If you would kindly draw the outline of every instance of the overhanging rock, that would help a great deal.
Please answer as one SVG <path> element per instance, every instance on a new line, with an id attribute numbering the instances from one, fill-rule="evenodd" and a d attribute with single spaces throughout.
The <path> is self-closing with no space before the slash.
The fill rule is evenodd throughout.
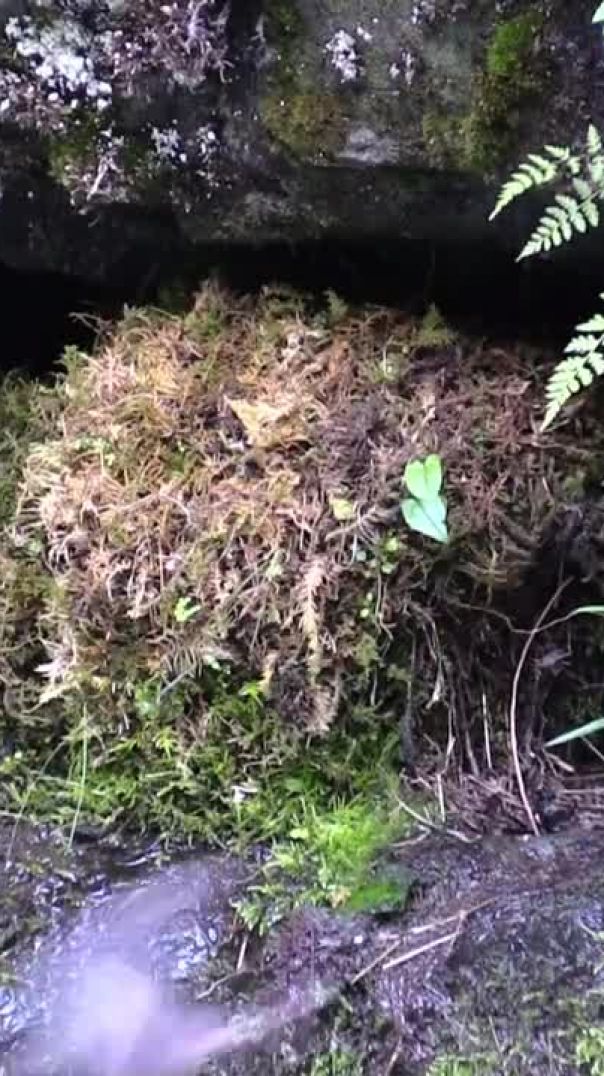
<path id="1" fill-rule="evenodd" d="M 0 262 L 22 269 L 56 270 L 108 283 L 148 262 L 174 260 L 211 244 L 302 242 L 327 236 L 379 240 L 384 237 L 516 250 L 533 218 L 525 206 L 499 231 L 486 222 L 499 180 L 529 148 L 583 138 L 588 120 L 602 113 L 601 36 L 590 24 L 591 4 L 580 1 L 484 4 L 471 0 L 223 0 L 4 0 L 0 16 Z"/>

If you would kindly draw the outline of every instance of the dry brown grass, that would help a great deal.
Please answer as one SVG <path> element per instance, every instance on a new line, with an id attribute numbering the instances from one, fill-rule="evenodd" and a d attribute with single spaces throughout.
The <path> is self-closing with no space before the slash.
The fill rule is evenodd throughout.
<path id="1" fill-rule="evenodd" d="M 394 647 L 411 654 L 410 639 L 419 632 L 431 673 L 451 682 L 437 626 L 442 617 L 454 620 L 462 600 L 490 601 L 494 591 L 520 583 L 537 543 L 562 500 L 560 479 L 573 467 L 573 438 L 547 443 L 535 433 L 540 389 L 534 385 L 534 356 L 460 341 L 435 349 L 418 347 L 417 327 L 402 316 L 380 310 L 349 316 L 335 326 L 304 314 L 302 303 L 268 293 L 257 302 L 237 300 L 208 287 L 186 319 L 135 311 L 103 339 L 95 355 L 72 361 L 62 386 L 59 422 L 28 454 L 10 544 L 13 553 L 41 542 L 45 571 L 54 584 L 39 602 L 35 627 L 48 655 L 38 679 L 43 699 L 93 687 L 104 701 L 106 720 L 121 721 L 124 713 L 112 712 L 122 686 L 155 675 L 167 690 L 177 677 L 196 677 L 208 662 L 235 662 L 260 680 L 283 716 L 312 731 L 326 731 L 352 685 L 378 663 L 367 659 L 367 640 L 373 640 L 378 659 Z M 401 481 L 407 460 L 434 451 L 443 456 L 453 544 L 445 550 L 405 530 L 400 511 Z M 383 543 L 394 535 L 400 541 L 395 565 L 383 570 Z M 337 498 L 349 502 L 348 519 L 335 518 Z"/>

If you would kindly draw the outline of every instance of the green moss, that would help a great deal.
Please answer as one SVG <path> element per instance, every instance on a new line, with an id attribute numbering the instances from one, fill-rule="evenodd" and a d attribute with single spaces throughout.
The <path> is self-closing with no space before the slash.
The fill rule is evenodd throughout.
<path id="1" fill-rule="evenodd" d="M 213 339 L 219 337 L 224 328 L 224 322 L 221 310 L 217 308 L 203 311 L 202 314 L 187 318 L 185 323 L 190 336 L 195 341 L 202 345 Z"/>
<path id="2" fill-rule="evenodd" d="M 337 1048 L 321 1054 L 312 1060 L 308 1076 L 363 1076 L 364 1071 L 362 1061 L 357 1054 L 350 1050 Z"/>
<path id="3" fill-rule="evenodd" d="M 448 112 L 442 112 L 433 107 L 428 107 L 422 118 L 422 134 L 425 147 L 432 164 L 437 167 L 465 167 L 462 145 L 463 139 L 463 118 Z"/>
<path id="4" fill-rule="evenodd" d="M 67 130 L 62 134 L 55 134 L 49 137 L 48 146 L 48 165 L 50 174 L 57 183 L 67 188 L 71 187 L 71 178 L 92 166 L 96 155 L 101 127 L 98 117 L 90 115 L 80 115 L 72 121 Z"/>
<path id="5" fill-rule="evenodd" d="M 326 809 L 316 807 L 310 798 L 301 799 L 298 812 L 286 838 L 275 842 L 270 859 L 264 868 L 262 881 L 251 889 L 239 908 L 240 915 L 248 927 L 264 933 L 281 917 L 300 905 L 322 905 L 341 908 L 347 912 L 400 910 L 406 904 L 412 879 L 372 877 L 372 868 L 381 851 L 394 840 L 408 832 L 409 821 L 402 813 L 394 794 L 394 787 L 382 771 L 381 777 L 371 793 L 367 790 L 353 801 L 336 803 Z"/>
<path id="6" fill-rule="evenodd" d="M 438 1059 L 430 1066 L 426 1076 L 491 1076 L 495 1076 L 496 1070 L 492 1064 L 492 1059 L 483 1056 L 472 1059 L 447 1057 Z"/>
<path id="7" fill-rule="evenodd" d="M 305 31 L 305 24 L 297 5 L 291 3 L 287 0 L 267 0 L 264 11 L 266 40 L 269 47 L 273 50 L 274 58 L 267 82 L 267 96 L 270 100 L 280 88 L 284 91 L 293 88 L 297 82 L 301 58 L 300 52 L 303 46 Z"/>
<path id="8" fill-rule="evenodd" d="M 476 77 L 470 108 L 466 114 L 453 115 L 432 107 L 427 110 L 423 119 L 423 136 L 426 147 L 435 165 L 474 170 L 487 175 L 510 158 L 518 137 L 523 111 L 545 83 L 543 64 L 534 54 L 535 43 L 544 18 L 538 5 L 530 10 L 500 23 L 494 29 L 487 47 L 483 71 Z"/>
<path id="9" fill-rule="evenodd" d="M 312 75 L 306 69 L 304 61 L 304 47 L 305 25 L 301 15 L 295 6 L 282 0 L 269 0 L 266 10 L 266 37 L 275 54 L 275 59 L 260 100 L 260 113 L 267 131 L 271 136 L 298 156 L 331 156 L 343 142 L 342 128 L 345 115 L 342 99 L 335 93 L 317 92 Z"/>
<path id="10" fill-rule="evenodd" d="M 265 0 L 263 7 L 263 13 L 265 20 L 265 29 L 268 42 L 273 46 L 286 51 L 291 55 L 294 43 L 304 34 L 304 20 L 298 5 L 288 0 Z"/>
<path id="11" fill-rule="evenodd" d="M 401 884 L 400 880 L 384 877 L 378 877 L 361 883 L 353 889 L 345 904 L 346 910 L 353 912 L 361 912 L 388 913 L 403 909 L 407 902 L 409 891 L 409 885 Z"/>
<path id="12" fill-rule="evenodd" d="M 575 1051 L 575 1058 L 577 1066 L 588 1076 L 604 1076 L 604 1028 L 600 1026 L 591 1026 L 583 1030 L 577 1039 Z"/>
<path id="13" fill-rule="evenodd" d="M 282 82 L 274 86 L 261 100 L 261 112 L 266 128 L 272 136 L 299 156 L 330 156 L 343 144 L 342 125 L 344 114 L 340 99 L 334 94 L 322 93 L 302 88 L 296 89 L 293 84 L 286 84 Z"/>
<path id="14" fill-rule="evenodd" d="M 514 147 L 523 108 L 541 87 L 543 74 L 533 54 L 535 42 L 543 18 L 537 8 L 497 25 L 487 49 L 485 69 L 476 86 L 472 110 L 463 123 L 464 151 L 467 164 L 487 174 L 508 158 Z"/>
<path id="15" fill-rule="evenodd" d="M 387 721 L 372 713 L 358 713 L 313 745 L 283 724 L 264 698 L 261 686 L 254 681 L 237 685 L 225 669 L 208 670 L 197 683 L 183 682 L 166 694 L 152 677 L 123 682 L 127 654 L 124 646 L 119 663 L 129 728 L 114 737 L 91 715 L 99 711 L 111 682 L 81 674 L 81 692 L 60 699 L 33 722 L 31 740 L 25 728 L 20 729 L 20 751 L 0 762 L 3 806 L 18 811 L 26 804 L 28 815 L 70 827 L 76 814 L 82 821 L 107 823 L 122 817 L 169 838 L 200 839 L 243 848 L 256 841 L 281 840 L 307 864 L 312 860 L 323 873 L 321 884 L 316 876 L 310 884 L 325 888 L 335 884 L 334 875 L 354 874 L 359 863 L 368 859 L 386 831 L 379 806 L 396 774 L 397 744 Z M 193 743 L 184 751 L 178 729 L 190 725 L 195 713 L 203 713 L 203 725 Z M 309 837 L 304 841 L 300 829 L 306 825 Z M 306 862 L 309 841 L 314 852 Z M 45 767 L 52 753 L 52 772 Z M 61 741 L 60 728 L 70 729 Z"/>
<path id="16" fill-rule="evenodd" d="M 42 416 L 46 406 L 50 406 L 50 398 L 37 382 L 12 374 L 0 380 L 0 530 L 12 520 L 14 513 L 21 468 L 30 446 L 40 433 L 42 426 Z"/>
<path id="17" fill-rule="evenodd" d="M 80 191 L 90 183 L 90 177 L 95 175 L 98 167 L 99 155 L 103 147 L 101 133 L 104 128 L 99 117 L 83 111 L 73 119 L 64 133 L 50 135 L 47 141 L 47 156 L 49 173 L 56 182 L 68 190 Z M 133 136 L 126 136 L 121 144 L 116 146 L 116 159 L 118 172 L 124 184 L 133 189 L 146 190 L 158 180 L 159 167 L 151 149 Z"/>
<path id="18" fill-rule="evenodd" d="M 496 27 L 487 50 L 486 65 L 486 73 L 493 78 L 513 79 L 522 81 L 525 77 L 526 65 L 530 64 L 536 37 L 543 20 L 539 12 L 532 10 L 506 21 Z"/>

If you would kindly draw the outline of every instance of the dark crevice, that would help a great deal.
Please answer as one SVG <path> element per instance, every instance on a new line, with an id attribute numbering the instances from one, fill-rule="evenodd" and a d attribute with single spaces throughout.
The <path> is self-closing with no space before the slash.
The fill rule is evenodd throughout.
<path id="1" fill-rule="evenodd" d="M 494 253 L 492 247 L 466 249 L 387 240 L 352 244 L 332 239 L 300 245 L 282 243 L 258 247 L 217 246 L 175 258 L 173 250 L 168 260 L 132 259 L 110 286 L 101 286 L 79 279 L 47 273 L 24 273 L 0 265 L 3 319 L 3 370 L 20 368 L 39 375 L 50 372 L 67 344 L 90 347 L 95 337 L 94 318 L 112 319 L 119 315 L 124 306 L 161 302 L 170 291 L 184 296 L 184 302 L 209 275 L 237 292 L 256 292 L 265 285 L 286 284 L 318 298 L 330 288 L 352 304 L 382 304 L 420 314 L 432 301 L 456 327 L 493 339 L 508 340 L 522 339 L 560 346 L 569 335 L 575 322 L 596 310 L 602 283 L 591 258 L 583 268 L 563 258 L 515 264 L 510 256 Z"/>

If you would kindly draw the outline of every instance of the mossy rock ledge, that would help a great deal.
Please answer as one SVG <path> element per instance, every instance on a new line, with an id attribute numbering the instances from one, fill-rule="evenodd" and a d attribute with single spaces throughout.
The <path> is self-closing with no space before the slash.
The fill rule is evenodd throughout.
<path id="1" fill-rule="evenodd" d="M 210 243 L 251 243 L 315 239 L 321 236 L 426 238 L 517 247 L 528 227 L 521 211 L 513 227 L 489 232 L 486 220 L 498 182 L 526 150 L 583 137 L 587 115 L 597 123 L 603 113 L 600 41 L 590 22 L 591 5 L 580 0 L 485 3 L 474 0 L 264 0 L 202 1 L 119 0 L 77 3 L 70 0 L 7 0 L 0 15 L 0 261 L 20 268 L 56 270 L 111 283 L 128 275 L 134 265 L 179 258 Z"/>

